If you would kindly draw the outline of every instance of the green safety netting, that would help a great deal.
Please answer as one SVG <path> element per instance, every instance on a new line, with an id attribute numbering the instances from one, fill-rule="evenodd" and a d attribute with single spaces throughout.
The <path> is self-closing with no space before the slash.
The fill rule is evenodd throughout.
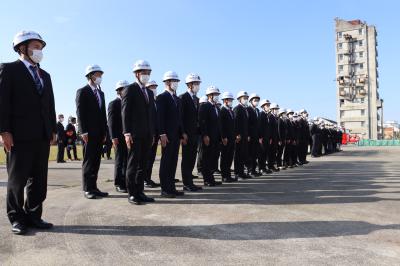
<path id="1" fill-rule="evenodd" d="M 364 139 L 366 140 L 361 140 L 356 144 L 359 146 L 400 146 L 400 140 L 374 140 Z"/>

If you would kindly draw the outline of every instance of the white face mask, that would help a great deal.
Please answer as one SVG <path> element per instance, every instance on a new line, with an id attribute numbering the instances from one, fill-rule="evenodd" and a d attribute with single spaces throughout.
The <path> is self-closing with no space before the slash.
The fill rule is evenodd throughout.
<path id="1" fill-rule="evenodd" d="M 150 78 L 150 75 L 145 75 L 143 74 L 139 76 L 139 80 L 143 85 L 147 84 Z"/>
<path id="2" fill-rule="evenodd" d="M 197 94 L 198 90 L 199 92 L 200 86 L 201 85 L 195 84 L 197 85 L 193 85 L 192 90 L 193 93 L 196 94 Z"/>
<path id="3" fill-rule="evenodd" d="M 218 103 L 219 101 L 219 96 L 217 95 L 215 96 L 213 96 L 212 99 L 214 103 Z"/>
<path id="4" fill-rule="evenodd" d="M 37 64 L 41 62 L 43 58 L 43 54 L 42 50 L 38 50 L 37 49 L 33 50 L 30 51 L 32 51 L 32 55 L 30 57 L 33 62 Z"/>
<path id="5" fill-rule="evenodd" d="M 100 85 L 102 81 L 102 78 L 100 77 L 95 77 L 95 80 L 93 81 L 96 85 Z"/>
<path id="6" fill-rule="evenodd" d="M 253 101 L 253 106 L 256 107 L 259 105 L 259 101 Z"/>
<path id="7" fill-rule="evenodd" d="M 64 122 L 64 118 L 60 118 L 59 120 L 62 124 Z"/>
<path id="8" fill-rule="evenodd" d="M 248 104 L 248 99 L 242 98 L 241 97 L 240 102 L 241 104 L 245 106 L 249 105 Z"/>
<path id="9" fill-rule="evenodd" d="M 227 104 L 227 106 L 231 108 L 233 106 L 233 102 L 232 101 L 228 101 Z"/>
<path id="10" fill-rule="evenodd" d="M 290 114 L 287 116 L 292 119 L 294 117 L 292 116 L 294 115 Z"/>
<path id="11" fill-rule="evenodd" d="M 176 91 L 178 87 L 179 83 L 177 82 L 171 82 L 170 85 L 170 89 L 174 91 Z"/>

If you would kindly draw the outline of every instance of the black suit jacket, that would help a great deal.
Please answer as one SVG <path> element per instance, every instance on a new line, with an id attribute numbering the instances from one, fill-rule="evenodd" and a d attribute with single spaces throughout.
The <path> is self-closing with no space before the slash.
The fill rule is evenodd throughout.
<path id="1" fill-rule="evenodd" d="M 248 106 L 247 109 L 249 116 L 249 136 L 253 139 L 258 139 L 259 127 L 259 110 L 257 109 L 255 109 L 250 106 Z"/>
<path id="2" fill-rule="evenodd" d="M 57 140 L 58 142 L 62 142 L 65 143 L 66 141 L 66 136 L 63 124 L 61 122 L 57 122 Z"/>
<path id="3" fill-rule="evenodd" d="M 92 89 L 89 85 L 87 85 L 77 91 L 76 98 L 76 110 L 79 127 L 79 131 L 81 134 L 88 133 L 89 138 L 91 137 L 104 138 L 106 135 L 107 127 L 107 123 L 105 101 L 104 93 L 99 90 L 102 103 L 100 108 L 96 97 Z"/>
<path id="4" fill-rule="evenodd" d="M 246 107 L 245 107 L 240 104 L 233 109 L 235 116 L 235 132 L 236 136 L 240 135 L 242 139 L 246 139 L 249 135 L 249 116 Z"/>
<path id="5" fill-rule="evenodd" d="M 287 140 L 287 125 L 286 121 L 282 118 L 278 118 L 278 124 L 277 122 L 278 128 L 278 139 L 283 142 Z"/>
<path id="6" fill-rule="evenodd" d="M 185 93 L 179 96 L 181 101 L 181 108 L 182 122 L 183 132 L 187 134 L 188 135 L 195 135 L 199 134 L 198 112 L 199 99 L 195 96 L 192 99 L 192 96 L 188 92 Z"/>
<path id="7" fill-rule="evenodd" d="M 77 139 L 77 135 L 75 126 L 71 123 L 69 123 L 66 127 L 66 139 L 68 144 L 74 144 Z"/>
<path id="8" fill-rule="evenodd" d="M 202 137 L 207 136 L 209 137 L 211 141 L 218 141 L 219 139 L 219 135 L 217 107 L 209 102 L 208 102 L 201 105 L 200 106 L 199 111 L 199 115 L 200 133 Z"/>
<path id="9" fill-rule="evenodd" d="M 264 142 L 269 143 L 270 139 L 272 139 L 272 135 L 273 125 L 272 126 L 273 121 L 270 120 L 272 120 L 270 114 L 266 113 L 267 112 L 262 111 L 260 115 L 259 124 L 259 137 L 264 139 Z"/>
<path id="10" fill-rule="evenodd" d="M 168 91 L 164 91 L 164 92 L 158 95 L 156 101 L 158 120 L 158 130 L 160 135 L 166 134 L 169 140 L 173 140 L 180 139 L 182 135 L 182 126 L 180 110 L 180 100 L 176 95 L 171 95 Z"/>
<path id="11" fill-rule="evenodd" d="M 42 79 L 44 88 L 41 96 L 37 90 L 32 76 L 22 61 L 18 60 L 11 63 L 5 63 L 0 65 L 0 132 L 8 132 L 12 134 L 14 141 L 24 141 L 49 140 L 52 138 L 52 134 L 57 132 L 56 121 L 55 107 L 53 90 L 50 75 L 45 71 L 39 68 L 39 72 Z"/>
<path id="12" fill-rule="evenodd" d="M 122 139 L 123 137 L 121 109 L 121 100 L 120 98 L 116 98 L 116 99 L 110 102 L 108 106 L 108 124 L 109 134 L 112 140 L 113 139 Z"/>
<path id="13" fill-rule="evenodd" d="M 234 124 L 234 114 L 232 110 L 230 112 L 227 108 L 223 107 L 222 107 L 219 114 L 219 120 L 220 134 L 222 139 L 227 138 L 227 139 L 232 141 L 235 139 Z"/>
<path id="14" fill-rule="evenodd" d="M 152 90 L 146 89 L 148 97 L 148 103 L 146 100 L 141 88 L 138 83 L 134 82 L 123 90 L 122 95 L 121 107 L 123 132 L 125 134 L 129 133 L 134 138 L 146 138 L 153 137 L 155 132 L 154 127 L 154 96 Z"/>

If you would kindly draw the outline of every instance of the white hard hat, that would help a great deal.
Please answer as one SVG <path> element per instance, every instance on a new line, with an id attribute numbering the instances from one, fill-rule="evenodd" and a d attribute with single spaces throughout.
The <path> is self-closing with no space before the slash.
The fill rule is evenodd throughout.
<path id="1" fill-rule="evenodd" d="M 287 113 L 286 109 L 284 108 L 280 108 L 278 112 L 279 115 L 285 113 Z"/>
<path id="2" fill-rule="evenodd" d="M 185 83 L 187 84 L 193 82 L 201 82 L 200 76 L 199 75 L 194 73 L 191 73 L 187 75 L 185 79 Z"/>
<path id="3" fill-rule="evenodd" d="M 222 100 L 227 99 L 232 99 L 233 101 L 234 97 L 233 94 L 229 92 L 225 92 L 223 93 L 222 94 L 221 100 L 222 98 Z"/>
<path id="4" fill-rule="evenodd" d="M 180 80 L 177 73 L 173 71 L 167 71 L 163 76 L 163 82 L 170 80 L 176 80 L 180 81 Z"/>
<path id="5" fill-rule="evenodd" d="M 117 90 L 121 88 L 125 87 L 129 85 L 129 82 L 125 80 L 121 80 L 117 82 L 115 88 Z"/>
<path id="6" fill-rule="evenodd" d="M 14 51 L 18 52 L 18 46 L 23 43 L 30 40 L 35 40 L 40 41 L 43 45 L 44 48 L 46 45 L 46 43 L 39 34 L 33 31 L 20 31 L 22 32 L 18 32 L 14 37 L 13 41 L 13 45 Z"/>
<path id="7" fill-rule="evenodd" d="M 220 93 L 219 89 L 215 86 L 209 86 L 206 90 L 206 95 L 215 94 L 220 94 Z"/>
<path id="8" fill-rule="evenodd" d="M 270 104 L 270 101 L 266 99 L 264 99 L 260 102 L 260 106 L 262 107 L 267 104 Z"/>
<path id="9" fill-rule="evenodd" d="M 280 108 L 278 104 L 276 103 L 272 103 L 271 102 L 270 109 L 279 109 Z"/>
<path id="10" fill-rule="evenodd" d="M 248 97 L 248 93 L 245 91 L 240 91 L 237 93 L 237 97 L 236 98 L 238 99 L 242 97 Z"/>
<path id="11" fill-rule="evenodd" d="M 294 111 L 291 109 L 287 109 L 286 113 L 287 111 L 288 115 L 290 113 L 294 114 Z"/>
<path id="12" fill-rule="evenodd" d="M 99 66 L 95 64 L 94 65 L 90 65 L 86 67 L 85 74 L 85 76 L 87 76 L 92 73 L 95 72 L 99 72 L 104 73 L 100 66 Z"/>
<path id="13" fill-rule="evenodd" d="M 145 60 L 137 60 L 134 64 L 133 68 L 133 72 L 139 71 L 142 70 L 150 70 L 150 71 L 152 70 L 150 64 Z"/>
<path id="14" fill-rule="evenodd" d="M 253 98 L 257 98 L 260 99 L 260 96 L 258 94 L 254 93 L 249 96 L 249 100 L 250 102 Z"/>
<path id="15" fill-rule="evenodd" d="M 298 117 L 300 115 L 296 112 L 294 112 L 293 115 L 293 117 Z"/>
<path id="16" fill-rule="evenodd" d="M 201 98 L 200 96 L 199 103 L 206 103 L 208 101 L 208 97 L 206 96 L 202 96 Z"/>
<path id="17" fill-rule="evenodd" d="M 308 112 L 304 109 L 302 109 L 298 112 L 301 113 L 299 114 L 306 113 Z"/>
<path id="18" fill-rule="evenodd" d="M 148 87 L 153 86 L 157 86 L 159 85 L 155 82 L 157 81 L 151 80 L 144 86 Z"/>

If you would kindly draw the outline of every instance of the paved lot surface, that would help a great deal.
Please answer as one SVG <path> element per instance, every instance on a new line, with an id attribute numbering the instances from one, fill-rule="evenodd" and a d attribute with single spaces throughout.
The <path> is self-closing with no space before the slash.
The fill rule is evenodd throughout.
<path id="1" fill-rule="evenodd" d="M 57 164 L 51 163 L 49 174 L 49 189 L 43 218 L 54 223 L 55 227 L 50 231 L 32 231 L 26 236 L 15 236 L 11 234 L 5 210 L 6 176 L 4 165 L 0 166 L 0 265 L 400 265 L 400 148 L 362 148 L 350 147 L 337 154 L 314 160 L 306 166 L 259 178 L 207 189 L 200 193 L 192 193 L 178 199 L 160 199 L 158 189 L 146 191 L 157 199 L 157 203 L 140 206 L 130 205 L 124 195 L 114 192 L 111 180 L 113 169 L 112 162 L 104 162 L 101 169 L 99 187 L 112 193 L 109 198 L 89 201 L 83 198 L 80 185 L 81 168 L 79 163 Z"/>

